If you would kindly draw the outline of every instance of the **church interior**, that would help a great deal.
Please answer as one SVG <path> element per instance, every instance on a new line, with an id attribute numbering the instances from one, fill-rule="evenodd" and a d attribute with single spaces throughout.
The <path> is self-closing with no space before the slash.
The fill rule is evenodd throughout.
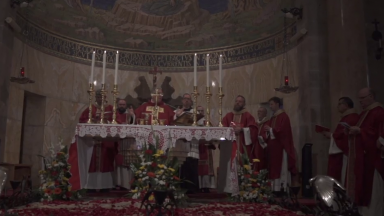
<path id="1" fill-rule="evenodd" d="M 308 208 L 316 208 L 319 199 L 309 185 L 309 179 L 318 176 L 327 176 L 330 144 L 330 140 L 314 130 L 317 124 L 333 131 L 339 125 L 340 115 L 337 108 L 341 97 L 348 97 L 353 101 L 355 112 L 362 113 L 360 90 L 367 87 L 374 92 L 374 100 L 384 104 L 384 89 L 381 84 L 384 79 L 383 41 L 384 25 L 384 1 L 378 0 L 357 1 L 313 0 L 70 0 L 2 0 L 0 10 L 0 65 L 2 74 L 0 78 L 0 175 L 2 212 L 8 197 L 21 196 L 19 191 L 25 191 L 24 178 L 32 190 L 38 190 L 42 183 L 41 171 L 47 167 L 43 159 L 51 155 L 54 148 L 60 154 L 60 145 L 67 147 L 70 159 L 70 146 L 81 144 L 77 140 L 81 135 L 79 120 L 83 112 L 94 103 L 95 91 L 104 88 L 105 103 L 113 105 L 115 98 L 124 99 L 129 106 L 135 109 L 153 97 L 153 89 L 162 89 L 162 101 L 173 110 L 181 108 L 186 92 L 193 98 L 197 94 L 193 106 L 202 106 L 212 125 L 204 128 L 220 128 L 222 119 L 226 114 L 232 112 L 237 96 L 243 95 L 246 110 L 257 120 L 259 107 L 267 109 L 267 117 L 272 118 L 275 112 L 270 107 L 270 99 L 276 97 L 280 99 L 280 105 L 289 117 L 299 178 L 297 197 L 290 200 L 286 206 L 264 203 L 241 202 L 224 204 L 231 196 L 218 191 L 226 186 L 218 180 L 228 181 L 228 175 L 220 177 L 224 151 L 230 158 L 231 150 L 223 150 L 224 143 L 219 146 L 220 139 L 213 142 L 215 149 L 210 150 L 216 187 L 209 192 L 190 195 L 191 204 L 186 207 L 178 207 L 175 211 L 182 215 L 203 215 L 216 211 L 216 215 L 275 215 L 268 210 L 275 211 L 277 215 L 297 215 L 295 205 Z M 20 215 L 65 215 L 69 214 L 88 215 L 91 210 L 107 215 L 149 215 L 140 205 L 141 199 L 134 201 L 125 197 L 132 187 L 121 191 L 84 193 L 81 201 L 56 202 L 31 202 L 9 211 Z M 366 213 L 355 213 L 350 215 L 372 216 Z M 78 202 L 78 207 L 65 207 Z M 311 210 L 307 215 L 316 215 Z M 126 184 L 132 180 L 125 178 Z M 12 185 L 12 181 L 21 185 Z M 131 169 L 129 164 L 124 169 Z"/>

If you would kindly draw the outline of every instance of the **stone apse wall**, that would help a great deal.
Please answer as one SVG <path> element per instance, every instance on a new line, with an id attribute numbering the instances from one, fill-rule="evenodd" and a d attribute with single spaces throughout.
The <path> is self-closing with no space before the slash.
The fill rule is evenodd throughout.
<path id="1" fill-rule="evenodd" d="M 26 68 L 26 75 L 37 83 L 24 85 L 10 83 L 7 127 L 5 145 L 5 162 L 18 163 L 20 159 L 20 150 L 23 149 L 22 163 L 33 164 L 34 174 L 41 168 L 41 160 L 36 154 L 46 154 L 48 146 L 57 143 L 60 136 L 66 145 L 71 143 L 78 118 L 81 112 L 87 107 L 88 97 L 87 91 L 90 72 L 90 53 L 95 47 L 100 54 L 104 49 L 100 47 L 68 41 L 31 27 L 31 33 L 25 46 L 18 38 L 14 38 L 14 49 L 11 76 L 18 76 L 20 64 Z M 294 141 L 299 160 L 297 165 L 301 170 L 301 148 L 307 142 L 315 141 L 312 120 L 308 120 L 306 116 L 317 115 L 307 107 L 306 89 L 300 88 L 297 92 L 289 94 L 282 94 L 274 91 L 274 87 L 279 87 L 283 78 L 281 73 L 283 60 L 282 51 L 282 31 L 272 37 L 263 40 L 237 47 L 230 47 L 219 50 L 201 51 L 197 53 L 202 56 L 207 53 L 217 57 L 219 53 L 223 53 L 225 57 L 223 69 L 223 88 L 225 96 L 223 100 L 223 114 L 232 110 L 235 97 L 240 94 L 245 96 L 247 101 L 247 109 L 256 117 L 258 108 L 270 98 L 276 96 L 283 98 L 284 102 L 284 108 L 290 117 L 293 130 Z M 134 54 L 127 52 L 120 65 L 118 84 L 121 98 L 130 95 L 134 98 L 138 96 L 134 90 L 139 84 L 138 77 L 143 76 L 150 87 L 152 87 L 152 76 L 147 72 L 157 64 L 163 75 L 158 75 L 158 85 L 159 87 L 167 76 L 171 79 L 169 84 L 175 89 L 172 98 L 176 98 L 192 91 L 193 83 L 192 53 L 184 54 L 152 55 Z M 298 51 L 303 45 L 292 44 L 288 52 L 290 81 L 295 80 L 295 84 L 300 86 L 307 81 L 301 79 L 302 64 L 297 60 L 303 57 Z M 219 120 L 218 111 L 218 64 L 213 56 L 211 60 L 211 80 L 217 84 L 212 89 L 211 116 L 213 124 L 217 125 Z M 40 116 L 39 120 L 27 125 L 29 129 L 22 128 L 22 118 L 24 99 L 24 95 L 30 93 L 39 96 L 36 103 L 40 106 L 29 106 L 27 115 Z M 319 162 L 315 162 L 315 173 L 326 173 L 327 144 L 314 148 L 314 160 Z M 200 59 L 198 77 L 199 92 L 204 93 L 206 80 L 205 62 Z M 114 77 L 114 56 L 108 59 L 112 67 L 107 69 L 106 80 L 108 91 L 112 88 Z M 95 70 L 95 79 L 100 87 L 102 71 L 99 61 Z M 205 98 L 201 94 L 198 99 L 198 105 L 206 106 Z M 289 29 L 290 35 L 294 34 L 296 26 L 292 25 Z M 217 165 L 219 153 L 217 149 L 214 154 Z M 20 56 L 23 48 L 25 56 L 21 63 Z M 156 62 L 150 61 L 144 62 L 144 58 L 151 59 L 157 59 Z M 113 96 L 109 93 L 107 97 L 111 101 Z M 106 49 L 112 54 L 115 49 Z M 25 139 L 21 140 L 22 131 Z M 124 50 L 119 52 L 124 56 Z M 102 60 L 99 55 L 97 61 Z M 319 135 L 316 139 L 322 139 Z"/>

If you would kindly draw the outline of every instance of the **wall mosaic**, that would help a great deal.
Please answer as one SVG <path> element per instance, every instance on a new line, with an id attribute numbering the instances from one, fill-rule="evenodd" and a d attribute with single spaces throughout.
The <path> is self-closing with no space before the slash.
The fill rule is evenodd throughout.
<path id="1" fill-rule="evenodd" d="M 29 7 L 21 9 L 21 15 L 37 25 L 50 32 L 72 38 L 97 44 L 134 49 L 141 49 L 149 51 L 178 51 L 215 48 L 231 45 L 237 45 L 270 37 L 283 28 L 283 22 L 281 8 L 290 7 L 294 4 L 294 0 L 167 0 L 54 0 L 50 1 L 42 0 L 34 0 Z"/>

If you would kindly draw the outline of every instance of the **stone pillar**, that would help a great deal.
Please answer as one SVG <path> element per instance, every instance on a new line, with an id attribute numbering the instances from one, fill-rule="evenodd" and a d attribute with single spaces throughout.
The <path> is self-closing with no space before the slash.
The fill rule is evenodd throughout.
<path id="1" fill-rule="evenodd" d="M 377 60 L 375 55 L 377 50 L 379 46 L 378 42 L 372 39 L 372 34 L 375 29 L 375 25 L 371 23 L 375 18 L 380 22 L 378 25 L 378 29 L 382 34 L 384 38 L 384 1 L 378 0 L 364 0 L 365 10 L 365 22 L 366 30 L 367 52 L 367 58 L 369 79 L 369 83 L 370 87 L 374 88 L 376 92 L 376 98 L 379 102 L 384 103 L 384 89 L 382 85 L 384 78 L 384 50 L 381 55 L 381 59 Z M 384 47 L 384 40 L 382 40 L 382 47 Z"/>
<path id="2" fill-rule="evenodd" d="M 305 143 L 313 143 L 313 174 L 325 174 L 327 170 L 328 145 L 329 141 L 314 131 L 314 124 L 320 124 L 326 126 L 330 126 L 330 114 L 328 77 L 326 49 L 326 17 L 322 16 L 326 8 L 325 2 L 314 0 L 302 0 L 298 7 L 303 7 L 303 19 L 298 22 L 298 32 L 301 28 L 305 28 L 309 31 L 299 43 L 298 48 L 298 65 L 300 85 L 298 90 L 299 94 L 299 102 L 300 104 L 298 112 L 300 112 L 300 140 L 300 149 L 297 149 L 299 155 L 301 155 L 302 148 Z M 301 170 L 301 162 L 298 164 Z"/>
<path id="3" fill-rule="evenodd" d="M 15 11 L 10 8 L 9 1 L 0 1 L 0 69 L 1 67 L 0 74 L 0 161 L 4 161 L 5 149 L 5 137 L 7 125 L 8 98 L 9 94 L 10 76 L 12 68 L 12 61 L 13 45 L 14 37 L 12 29 L 4 21 L 6 17 L 15 17 Z M 16 144 L 19 145 L 19 143 Z"/>
<path id="4" fill-rule="evenodd" d="M 364 1 L 358 0 L 339 1 L 331 0 L 326 0 L 327 8 L 321 14 L 327 17 L 328 35 L 328 50 L 329 68 L 330 80 L 329 78 L 332 119 L 332 124 L 335 128 L 340 116 L 336 109 L 338 103 L 338 99 L 343 96 L 351 97 L 354 102 L 358 111 L 361 111 L 357 98 L 357 92 L 359 89 L 367 86 L 367 53 L 364 20 Z"/>

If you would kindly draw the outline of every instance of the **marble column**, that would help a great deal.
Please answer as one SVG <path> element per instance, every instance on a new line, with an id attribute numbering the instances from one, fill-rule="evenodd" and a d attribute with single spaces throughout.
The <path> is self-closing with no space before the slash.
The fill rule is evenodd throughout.
<path id="1" fill-rule="evenodd" d="M 336 109 L 339 98 L 344 96 L 351 97 L 354 102 L 358 111 L 361 111 L 357 98 L 357 92 L 359 89 L 367 86 L 367 56 L 366 41 L 364 21 L 364 1 L 358 0 L 326 0 L 327 8 L 321 14 L 327 17 L 328 35 L 328 49 L 329 69 L 330 79 L 329 79 L 332 116 L 332 125 L 336 126 L 340 116 Z"/>
<path id="2" fill-rule="evenodd" d="M 0 69 L 1 67 L 0 74 L 0 161 L 4 161 L 5 149 L 5 137 L 7 125 L 8 102 L 9 94 L 9 87 L 10 83 L 9 81 L 12 68 L 12 61 L 13 43 L 14 37 L 12 29 L 9 28 L 8 24 L 4 21 L 6 17 L 15 17 L 15 11 L 10 8 L 9 1 L 0 1 Z M 16 144 L 19 145 L 19 143 Z"/>
<path id="3" fill-rule="evenodd" d="M 376 98 L 379 102 L 384 103 L 384 89 L 382 85 L 384 78 L 384 52 L 382 51 L 381 55 L 381 59 L 376 59 L 376 53 L 379 46 L 379 42 L 372 39 L 372 34 L 375 30 L 375 25 L 371 23 L 376 19 L 380 22 L 378 25 L 378 29 L 384 37 L 384 1 L 378 0 L 365 0 L 364 3 L 365 19 L 367 51 L 367 58 L 369 79 L 369 83 L 370 87 L 374 88 L 376 92 Z M 382 40 L 382 47 L 384 47 L 384 40 Z"/>
<path id="4" fill-rule="evenodd" d="M 303 7 L 303 19 L 298 21 L 298 31 L 303 28 L 307 28 L 308 32 L 299 42 L 298 48 L 298 64 L 300 85 L 299 94 L 300 130 L 300 148 L 296 151 L 301 155 L 302 148 L 305 143 L 313 143 L 313 174 L 325 174 L 327 170 L 328 145 L 329 141 L 314 131 L 314 124 L 320 124 L 329 127 L 330 125 L 329 93 L 326 48 L 326 18 L 323 16 L 326 6 L 324 1 L 310 0 L 303 0 L 298 7 Z M 299 164 L 301 170 L 301 161 Z"/>

